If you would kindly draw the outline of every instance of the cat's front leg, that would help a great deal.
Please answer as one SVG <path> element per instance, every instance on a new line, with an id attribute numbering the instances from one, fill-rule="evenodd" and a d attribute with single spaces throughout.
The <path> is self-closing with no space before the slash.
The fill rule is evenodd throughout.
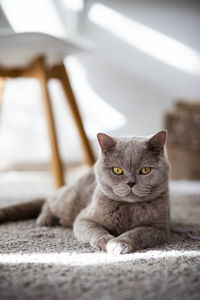
<path id="1" fill-rule="evenodd" d="M 114 236 L 110 234 L 107 230 L 100 225 L 91 220 L 78 217 L 75 222 L 73 228 L 75 237 L 80 241 L 84 243 L 89 243 L 92 247 L 97 248 L 99 248 L 105 251 L 106 251 L 106 246 L 109 240 L 114 238 Z"/>
<path id="2" fill-rule="evenodd" d="M 145 248 L 152 247 L 164 243 L 167 239 L 167 234 L 164 230 L 162 231 L 156 228 L 154 228 L 150 226 L 140 226 L 124 233 L 117 237 L 112 239 L 107 243 L 106 247 L 106 251 L 113 254 L 123 254 L 133 252 L 133 251 Z"/>

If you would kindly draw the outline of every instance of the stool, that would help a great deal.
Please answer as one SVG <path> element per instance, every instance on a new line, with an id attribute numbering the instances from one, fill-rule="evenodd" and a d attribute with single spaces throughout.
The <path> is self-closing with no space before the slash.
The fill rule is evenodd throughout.
<path id="1" fill-rule="evenodd" d="M 70 82 L 67 72 L 66 68 L 62 62 L 60 63 L 49 66 L 46 64 L 44 56 L 38 56 L 29 64 L 25 66 L 21 67 L 2 67 L 0 64 L 0 105 L 2 100 L 2 93 L 4 82 L 6 78 L 27 77 L 34 77 L 39 81 L 42 94 L 42 98 L 44 110 L 45 115 L 47 124 L 49 140 L 50 142 L 52 159 L 52 170 L 55 178 L 55 182 L 57 187 L 61 187 L 64 183 L 64 177 L 63 170 L 60 158 L 55 127 L 54 119 L 50 97 L 47 84 L 49 79 L 55 78 L 60 81 L 62 87 L 67 100 L 79 134 L 84 152 L 86 161 L 89 166 L 93 165 L 95 159 L 84 129 L 82 121 L 75 98 Z"/>

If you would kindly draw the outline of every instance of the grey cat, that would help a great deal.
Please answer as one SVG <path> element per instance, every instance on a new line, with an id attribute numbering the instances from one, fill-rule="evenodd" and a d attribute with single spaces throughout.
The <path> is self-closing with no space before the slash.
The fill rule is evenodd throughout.
<path id="1" fill-rule="evenodd" d="M 152 247 L 165 242 L 167 240 L 169 232 L 169 207 L 168 182 L 169 166 L 164 147 L 166 136 L 166 131 L 161 131 L 151 137 L 136 137 L 114 138 L 100 132 L 97 136 L 102 152 L 94 167 L 74 184 L 70 186 L 65 186 L 57 191 L 54 196 L 50 197 L 45 201 L 39 200 L 26 204 L 22 204 L 0 209 L 0 221 L 5 221 L 23 219 L 36 216 L 40 212 L 36 222 L 41 226 L 49 226 L 58 223 L 66 227 L 73 227 L 75 237 L 80 241 L 84 243 L 89 243 L 92 247 L 99 248 L 110 253 L 117 254 L 129 253 L 142 248 Z"/>

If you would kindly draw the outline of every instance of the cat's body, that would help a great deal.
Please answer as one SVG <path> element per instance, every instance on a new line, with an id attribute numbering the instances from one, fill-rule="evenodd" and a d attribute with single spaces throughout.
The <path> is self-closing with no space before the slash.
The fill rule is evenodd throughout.
<path id="1" fill-rule="evenodd" d="M 78 180 L 76 184 L 68 187 L 64 187 L 58 190 L 55 195 L 47 199 L 43 205 L 42 210 L 37 220 L 37 225 L 51 225 L 58 223 L 66 227 L 73 227 L 75 236 L 78 240 L 114 254 L 127 253 L 141 248 L 152 247 L 166 241 L 168 234 L 169 221 L 168 176 L 169 167 L 165 153 L 163 149 L 166 135 L 165 130 L 150 138 L 111 138 L 104 134 L 99 134 L 98 139 L 102 150 L 102 154 L 93 168 L 84 176 Z M 0 209 L 0 221 L 2 211 Z"/>

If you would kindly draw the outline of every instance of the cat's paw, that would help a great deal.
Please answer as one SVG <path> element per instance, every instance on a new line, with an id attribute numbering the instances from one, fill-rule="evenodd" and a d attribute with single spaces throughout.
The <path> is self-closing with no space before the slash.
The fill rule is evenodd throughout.
<path id="1" fill-rule="evenodd" d="M 126 242 L 115 239 L 110 239 L 112 240 L 109 240 L 106 246 L 106 250 L 107 252 L 115 255 L 122 254 L 126 254 L 132 252 L 132 248 L 130 244 Z"/>
<path id="2" fill-rule="evenodd" d="M 36 225 L 41 226 L 39 227 L 46 226 L 50 226 L 57 225 L 58 223 L 58 219 L 55 217 L 51 215 L 47 216 L 39 215 L 39 216 L 36 220 Z"/>
<path id="3" fill-rule="evenodd" d="M 45 219 L 40 216 L 36 219 L 36 225 L 41 226 L 46 226 L 49 225 L 45 223 L 47 223 Z"/>
<path id="4" fill-rule="evenodd" d="M 95 241 L 96 242 L 91 245 L 94 247 L 96 247 L 104 251 L 106 251 L 106 246 L 109 240 L 113 239 L 113 236 L 111 235 L 105 235 L 99 238 L 99 239 Z"/>

